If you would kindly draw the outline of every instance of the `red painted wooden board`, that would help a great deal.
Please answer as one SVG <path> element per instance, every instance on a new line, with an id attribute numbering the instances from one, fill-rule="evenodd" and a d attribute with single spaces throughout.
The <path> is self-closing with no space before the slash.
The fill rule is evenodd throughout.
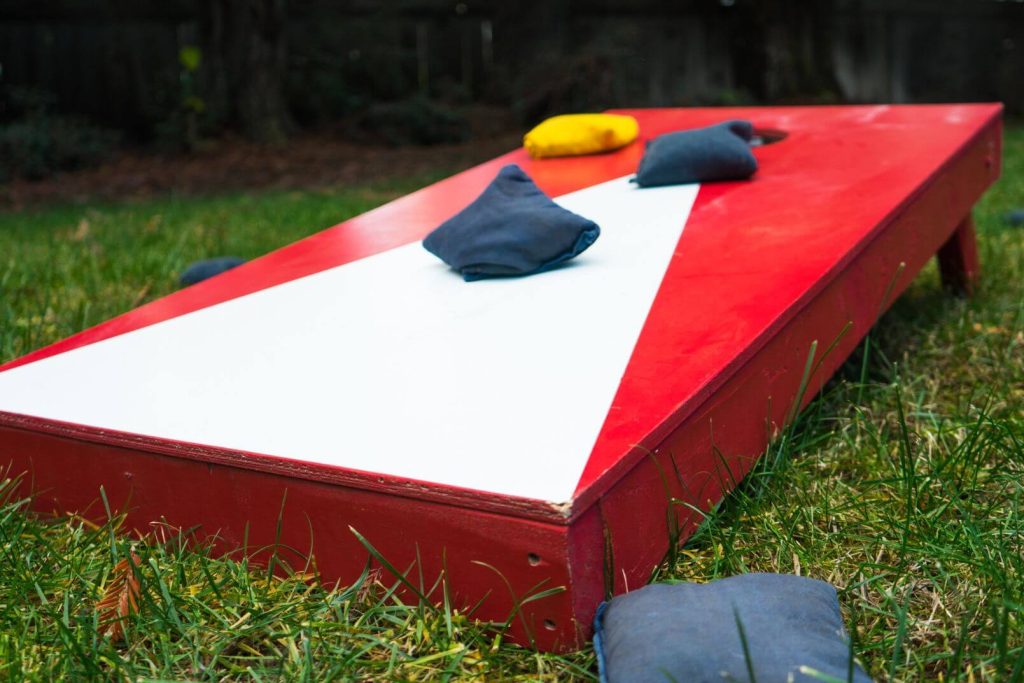
<path id="1" fill-rule="evenodd" d="M 141 531 L 156 519 L 216 536 L 223 547 L 272 543 L 282 498 L 287 494 L 281 541 L 294 548 L 311 548 L 327 578 L 355 579 L 367 559 L 352 526 L 401 568 L 419 557 L 426 577 L 445 572 L 453 593 L 466 606 L 485 598 L 476 616 L 503 622 L 518 602 L 539 590 L 562 589 L 527 605 L 514 622 L 513 634 L 544 649 L 576 648 L 589 636 L 590 620 L 609 582 L 617 592 L 642 584 L 668 547 L 670 518 L 687 536 L 697 519 L 671 497 L 707 510 L 746 472 L 791 409 L 814 341 L 819 362 L 803 400 L 809 400 L 929 258 L 938 253 L 945 281 L 966 290 L 978 273 L 970 208 L 1000 172 L 1000 107 L 996 104 L 782 108 L 636 110 L 642 138 L 737 117 L 788 135 L 783 141 L 755 149 L 761 167 L 752 180 L 654 191 L 631 188 L 626 181 L 642 154 L 642 141 L 609 155 L 535 162 L 518 150 L 0 367 L 0 460 L 37 492 L 37 509 L 103 517 L 98 489 Z M 569 268 L 521 280 L 466 284 L 434 262 L 415 244 L 435 226 L 471 201 L 504 163 L 518 162 L 552 197 L 602 224 L 602 239 Z"/>

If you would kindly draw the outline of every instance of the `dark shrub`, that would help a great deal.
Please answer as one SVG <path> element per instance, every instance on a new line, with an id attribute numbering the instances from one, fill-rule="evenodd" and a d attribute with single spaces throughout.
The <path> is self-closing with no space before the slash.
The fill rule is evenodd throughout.
<path id="1" fill-rule="evenodd" d="M 5 181 L 14 178 L 40 179 L 60 171 L 71 170 L 97 164 L 109 157 L 120 142 L 120 133 L 97 127 L 75 118 L 46 115 L 23 119 L 0 125 L 0 179 Z"/>
<path id="2" fill-rule="evenodd" d="M 416 144 L 425 145 L 461 142 L 468 140 L 470 136 L 470 125 L 466 118 L 457 112 L 425 99 L 419 97 L 397 102 L 384 103 L 371 106 L 360 118 L 360 128 L 385 143 L 392 145 Z"/>

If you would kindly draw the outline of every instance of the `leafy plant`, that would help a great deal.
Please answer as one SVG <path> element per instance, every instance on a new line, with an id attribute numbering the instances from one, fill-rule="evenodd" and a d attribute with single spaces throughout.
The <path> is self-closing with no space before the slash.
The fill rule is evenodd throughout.
<path id="1" fill-rule="evenodd" d="M 42 179 L 61 171 L 68 171 L 98 164 L 109 157 L 119 144 L 122 137 L 117 132 L 94 126 L 78 118 L 58 116 L 46 116 L 39 118 L 22 120 L 0 126 L 0 182 L 19 177 L 34 180 Z"/>
<path id="2" fill-rule="evenodd" d="M 133 551 L 129 556 L 121 560 L 115 565 L 103 596 L 96 606 L 99 628 L 103 634 L 115 642 L 123 639 L 125 635 L 124 621 L 139 610 L 140 583 L 136 572 L 141 560 Z"/>

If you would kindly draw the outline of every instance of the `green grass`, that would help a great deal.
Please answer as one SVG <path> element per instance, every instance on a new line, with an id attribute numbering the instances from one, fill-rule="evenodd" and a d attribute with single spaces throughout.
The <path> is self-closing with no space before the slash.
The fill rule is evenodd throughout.
<path id="1" fill-rule="evenodd" d="M 748 571 L 788 572 L 821 578 L 836 585 L 859 659 L 878 680 L 1023 681 L 1024 667 L 1024 229 L 1004 226 L 998 218 L 1011 206 L 1024 206 L 1024 129 L 1007 134 L 1004 177 L 977 208 L 984 276 L 979 292 L 968 301 L 943 293 L 934 268 L 926 269 L 793 427 L 774 443 L 761 464 L 707 519 L 693 538 L 655 573 L 658 579 L 703 581 Z M 98 528 L 83 520 L 39 521 L 6 484 L 0 509 L 0 675 L 12 680 L 57 678 L 299 680 L 368 678 L 381 680 L 590 679 L 596 674 L 591 650 L 561 657 L 530 652 L 513 646 L 447 605 L 403 604 L 372 571 L 350 587 L 327 586 L 301 570 L 289 578 L 272 577 L 240 556 L 219 559 L 167 529 L 142 543 L 114 533 L 117 520 Z M 405 192 L 422 178 L 400 185 L 310 193 L 299 192 L 69 208 L 0 215 L 0 360 L 9 359 L 175 289 L 175 274 L 191 259 L 228 253 L 250 258 Z M 140 558 L 141 606 L 121 644 L 101 636 L 94 607 L 115 564 L 133 548 Z"/>

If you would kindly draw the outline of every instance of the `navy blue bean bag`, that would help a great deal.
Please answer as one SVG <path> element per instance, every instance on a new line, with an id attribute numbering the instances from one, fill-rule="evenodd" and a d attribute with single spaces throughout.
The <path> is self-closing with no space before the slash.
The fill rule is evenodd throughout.
<path id="1" fill-rule="evenodd" d="M 237 257 L 227 256 L 193 262 L 180 274 L 179 281 L 180 286 L 190 286 L 243 264 L 245 260 Z"/>
<path id="2" fill-rule="evenodd" d="M 1005 222 L 1013 226 L 1019 226 L 1024 225 L 1024 209 L 1017 208 L 1010 211 L 1005 214 L 1004 219 Z"/>
<path id="3" fill-rule="evenodd" d="M 750 142 L 753 136 L 753 126 L 749 121 L 731 120 L 710 127 L 674 132 L 659 136 L 648 142 L 636 175 L 636 183 L 642 187 L 658 186 L 710 181 L 748 178 L 758 169 L 757 161 L 752 152 Z"/>
<path id="4" fill-rule="evenodd" d="M 457 214 L 443 223 L 425 238 L 423 246 L 461 274 L 465 281 L 495 277 L 528 275 L 550 269 L 571 259 L 587 249 L 599 237 L 600 229 L 594 222 L 560 207 L 541 191 L 519 166 L 512 164 L 502 168 L 496 177 L 478 198 Z"/>
<path id="5" fill-rule="evenodd" d="M 799 683 L 836 679 L 856 683 L 870 683 L 871 679 L 853 659 L 843 626 L 835 589 L 827 582 L 795 576 L 772 574 L 747 574 L 703 584 L 654 584 L 618 597 L 600 606 L 595 621 L 594 643 L 602 683 L 647 683 L 657 681 L 695 683 L 732 681 L 736 683 Z"/>

